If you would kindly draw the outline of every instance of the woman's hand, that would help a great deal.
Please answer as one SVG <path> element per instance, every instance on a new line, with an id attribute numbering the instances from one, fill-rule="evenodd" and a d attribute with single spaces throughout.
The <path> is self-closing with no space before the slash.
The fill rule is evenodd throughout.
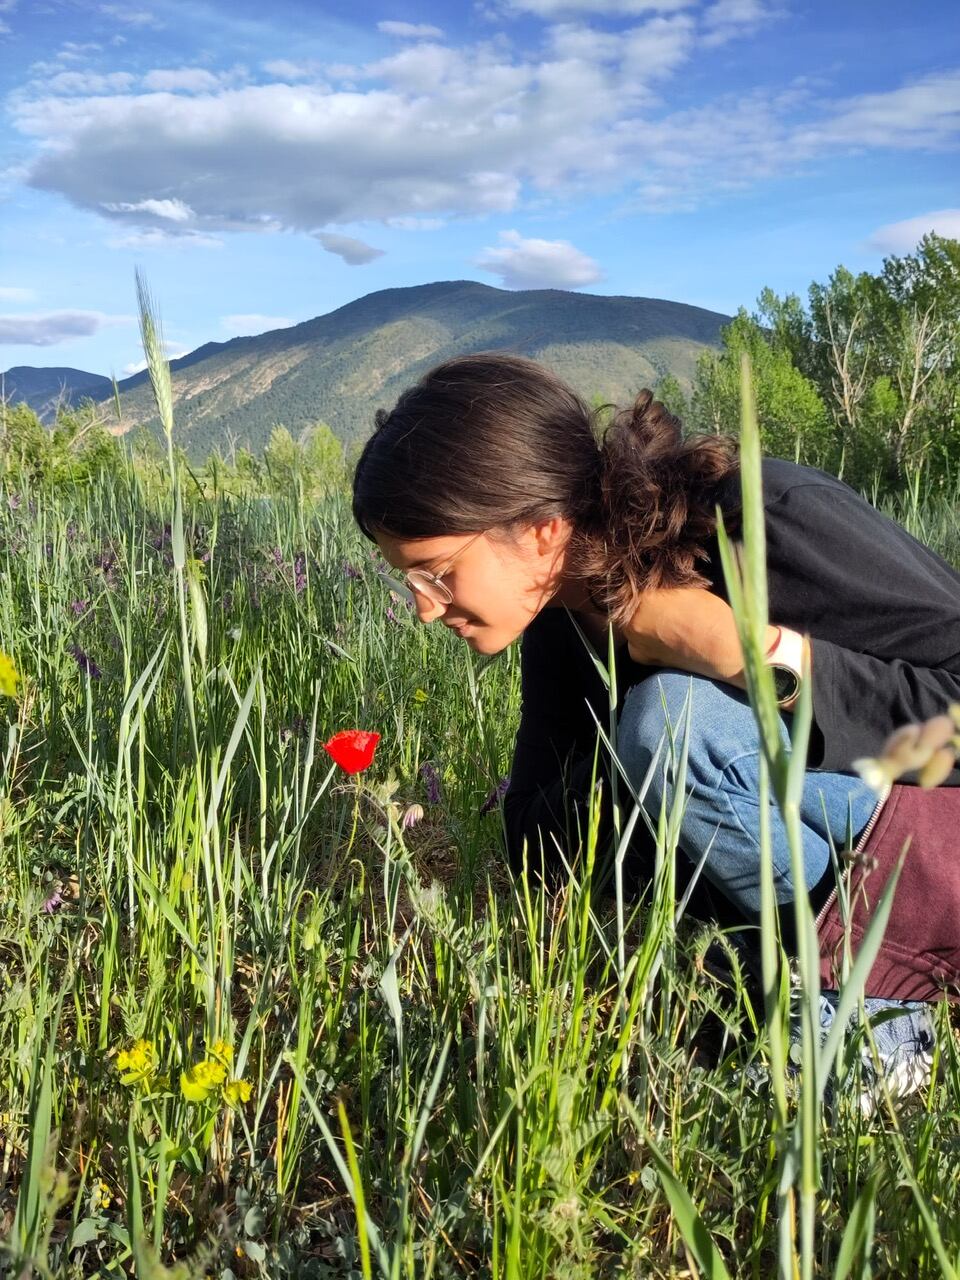
<path id="1" fill-rule="evenodd" d="M 733 684 L 740 688 L 745 688 L 742 653 L 732 610 L 725 600 L 703 588 L 657 588 L 644 593 L 632 620 L 624 630 L 630 656 L 636 662 L 647 665 L 675 668 Z M 767 643 L 776 636 L 776 628 L 768 627 Z"/>

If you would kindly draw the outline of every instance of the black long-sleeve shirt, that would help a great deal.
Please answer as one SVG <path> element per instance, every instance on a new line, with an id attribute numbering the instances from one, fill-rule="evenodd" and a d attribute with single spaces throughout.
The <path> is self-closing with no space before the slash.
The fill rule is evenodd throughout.
<path id="1" fill-rule="evenodd" d="M 960 701 L 960 573 L 838 480 L 820 471 L 775 458 L 762 463 L 770 621 L 810 635 L 814 714 L 807 768 L 851 773 L 854 758 L 877 755 L 894 728 L 943 713 L 951 702 Z M 524 837 L 538 857 L 540 831 L 549 849 L 551 832 L 564 850 L 573 853 L 583 832 L 597 733 L 590 706 L 605 728 L 609 718 L 608 694 L 565 608 L 547 607 L 530 623 L 521 640 L 521 716 L 504 813 L 510 863 L 520 867 Z M 616 654 L 618 714 L 627 689 L 657 670 L 632 662 L 624 644 Z M 716 495 L 729 531 L 737 528 L 741 480 L 736 473 Z M 727 599 L 715 536 L 705 546 L 709 559 L 700 566 L 714 593 Z M 609 835 L 609 769 L 602 746 L 597 774 L 605 778 L 600 837 Z M 954 769 L 946 785 L 960 786 L 960 769 Z"/>

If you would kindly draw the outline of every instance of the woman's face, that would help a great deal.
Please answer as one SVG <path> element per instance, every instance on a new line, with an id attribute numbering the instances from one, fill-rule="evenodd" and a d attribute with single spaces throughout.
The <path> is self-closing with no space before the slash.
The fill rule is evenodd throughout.
<path id="1" fill-rule="evenodd" d="M 492 530 L 479 535 L 461 534 L 425 539 L 398 539 L 381 532 L 376 541 L 387 562 L 399 571 L 420 568 L 440 576 L 454 599 L 443 605 L 414 589 L 414 603 L 420 622 L 429 623 L 438 620 L 455 631 L 479 654 L 497 654 L 518 638 L 543 607 L 562 596 L 564 550 L 569 534 L 569 524 L 560 516 L 515 533 L 509 542 Z"/>

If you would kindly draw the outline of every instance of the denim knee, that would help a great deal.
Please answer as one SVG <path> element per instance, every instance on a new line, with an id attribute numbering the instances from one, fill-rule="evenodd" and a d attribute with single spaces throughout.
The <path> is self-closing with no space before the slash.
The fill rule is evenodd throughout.
<path id="1" fill-rule="evenodd" d="M 731 759 L 745 750 L 756 749 L 757 732 L 747 695 L 733 686 L 678 670 L 665 669 L 631 687 L 625 698 L 618 723 L 617 752 L 634 788 L 641 788 L 659 745 L 660 754 L 646 791 L 646 808 L 653 813 L 658 812 L 672 755 L 678 756 L 684 739 L 687 708 L 690 703 L 689 737 L 687 744 L 687 766 L 688 784 L 717 788 L 721 773 Z"/>

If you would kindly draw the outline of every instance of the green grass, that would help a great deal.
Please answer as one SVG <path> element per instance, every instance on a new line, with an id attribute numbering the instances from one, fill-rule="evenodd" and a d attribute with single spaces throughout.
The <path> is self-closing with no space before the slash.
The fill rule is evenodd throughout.
<path id="1" fill-rule="evenodd" d="M 940 1077 L 929 1090 L 864 1120 L 855 1102 L 858 1069 L 841 1046 L 842 1078 L 832 1101 L 824 1101 L 826 1063 L 808 1032 L 817 991 L 807 954 L 801 1006 L 807 1028 L 800 1086 L 783 1069 L 786 1004 L 774 934 L 768 928 L 764 998 L 753 1003 L 738 976 L 724 989 L 702 964 L 713 933 L 677 920 L 672 870 L 678 812 L 661 814 L 657 884 L 639 906 L 618 875 L 600 892 L 595 823 L 567 886 L 553 898 L 503 871 L 498 811 L 481 818 L 483 800 L 509 767 L 520 696 L 517 652 L 482 661 L 449 634 L 421 627 L 389 596 L 340 496 L 317 506 L 197 496 L 170 450 L 175 495 L 146 493 L 135 473 L 79 491 L 4 494 L 0 506 L 0 645 L 23 675 L 18 699 L 0 701 L 0 1161 L 1 1269 L 12 1275 L 400 1276 L 935 1276 L 953 1274 L 960 1257 L 960 1062 L 945 1008 L 941 1013 Z M 373 766 L 349 779 L 319 746 L 337 730 L 359 726 L 383 734 Z M 915 503 L 908 515 L 918 535 L 955 557 L 956 513 Z M 744 568 L 743 637 L 754 658 L 763 610 L 756 538 Z M 185 1097 L 180 1074 L 204 1060 L 222 1075 L 202 1101 Z M 770 783 L 789 813 L 797 778 L 771 748 Z M 441 803 L 430 805 L 420 770 L 429 761 L 440 771 Z M 233 1078 L 250 1084 L 249 1101 L 226 1102 L 222 1086 Z M 758 708 L 771 697 L 754 660 L 751 670 Z M 427 816 L 408 831 L 399 818 L 416 801 Z M 706 1032 L 722 1046 L 715 1066 L 700 1051 Z M 140 1039 L 153 1049 L 121 1060 Z M 620 792 L 623 830 L 633 806 Z M 683 777 L 682 731 L 673 764 Z M 766 1067 L 766 1085 L 742 1068 Z"/>

